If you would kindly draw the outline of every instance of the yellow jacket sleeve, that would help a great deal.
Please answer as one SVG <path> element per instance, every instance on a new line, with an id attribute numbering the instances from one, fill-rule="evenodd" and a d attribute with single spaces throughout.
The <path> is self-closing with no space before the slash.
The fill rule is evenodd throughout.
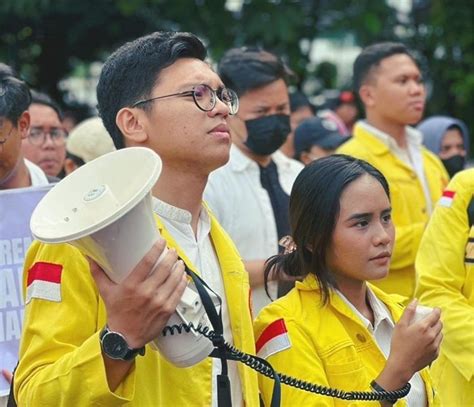
<path id="1" fill-rule="evenodd" d="M 275 370 L 286 375 L 302 379 L 309 382 L 325 386 L 329 386 L 328 382 L 322 362 L 318 355 L 314 350 L 314 345 L 311 340 L 298 326 L 293 319 L 286 317 L 284 318 L 291 344 L 290 348 L 274 354 L 268 357 L 267 360 Z M 281 406 L 308 406 L 335 407 L 334 399 L 330 397 L 322 396 L 311 393 L 292 387 L 282 384 L 281 393 L 282 398 Z M 270 310 L 267 308 L 260 313 L 254 324 L 257 339 L 261 332 L 270 324 L 274 321 L 280 319 L 281 315 L 276 307 Z M 270 406 L 274 381 L 259 374 L 259 385 L 261 393 L 265 406 Z"/>
<path id="2" fill-rule="evenodd" d="M 467 209 L 474 192 L 474 170 L 469 170 L 455 177 L 448 186 L 448 190 L 455 191 L 455 196 L 450 205 L 445 206 L 438 204 L 434 212 L 421 243 L 416 262 L 417 278 L 417 285 L 416 294 L 422 303 L 442 309 L 442 318 L 444 326 L 444 336 L 441 351 L 464 377 L 468 382 L 474 376 L 474 295 L 473 291 L 474 279 L 474 265 L 465 265 L 465 254 L 468 237 L 474 238 L 474 234 L 468 224 Z"/>
<path id="3" fill-rule="evenodd" d="M 15 375 L 15 396 L 19 406 L 120 406 L 133 399 L 135 386 L 135 368 L 131 369 L 130 373 L 115 392 L 111 392 L 108 387 L 100 346 L 98 327 L 105 322 L 105 310 L 100 301 L 85 258 L 70 245 L 43 245 L 38 242 L 34 242 L 28 253 L 25 263 L 24 284 L 25 290 L 29 268 L 38 262 L 52 263 L 62 266 L 60 286 L 61 297 L 59 302 L 33 297 L 25 307 L 25 320 L 20 349 L 20 362 Z"/>
<path id="4" fill-rule="evenodd" d="M 410 225 L 406 225 L 397 227 L 396 231 L 394 249 L 391 259 L 391 269 L 397 270 L 412 266 L 414 263 L 422 236 L 425 229 L 425 222 L 420 222 L 418 223 L 414 223 Z"/>

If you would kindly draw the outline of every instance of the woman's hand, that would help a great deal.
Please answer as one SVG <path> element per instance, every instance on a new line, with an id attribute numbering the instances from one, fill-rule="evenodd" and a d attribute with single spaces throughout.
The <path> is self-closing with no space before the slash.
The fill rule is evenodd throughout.
<path id="1" fill-rule="evenodd" d="M 416 310 L 417 300 L 413 300 L 407 307 L 402 316 L 396 325 L 393 334 L 391 344 L 391 350 L 385 368 L 375 381 L 386 390 L 395 390 L 404 386 L 412 377 L 417 372 L 427 366 L 438 357 L 441 342 L 443 337 L 442 332 L 442 323 L 440 319 L 441 312 L 439 308 L 436 308 L 427 316 L 418 322 L 412 323 Z"/>

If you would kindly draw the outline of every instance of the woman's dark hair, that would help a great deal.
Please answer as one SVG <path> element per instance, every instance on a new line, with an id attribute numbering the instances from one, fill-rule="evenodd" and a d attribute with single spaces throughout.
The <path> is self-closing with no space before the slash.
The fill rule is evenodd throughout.
<path id="1" fill-rule="evenodd" d="M 181 58 L 193 58 L 204 60 L 206 56 L 206 49 L 202 42 L 193 34 L 184 32 L 156 32 L 125 44 L 115 51 L 105 62 L 99 80 L 97 88 L 98 109 L 105 127 L 111 136 L 117 149 L 125 147 L 122 133 L 116 124 L 116 115 L 121 108 L 132 105 L 139 100 L 149 98 L 162 70 L 168 67 Z M 150 108 L 147 103 L 141 107 L 145 110 Z"/>
<path id="2" fill-rule="evenodd" d="M 297 250 L 287 254 L 276 255 L 267 260 L 264 273 L 266 285 L 271 271 L 277 278 L 281 273 L 295 277 L 303 277 L 311 273 L 316 276 L 322 293 L 322 302 L 326 303 L 329 297 L 329 288 L 335 285 L 333 275 L 326 264 L 326 256 L 338 218 L 340 209 L 340 197 L 347 186 L 360 177 L 367 174 L 378 180 L 390 199 L 389 186 L 383 174 L 367 162 L 345 155 L 334 155 L 314 161 L 303 169 L 296 179 L 291 192 L 289 207 L 289 216 L 292 235 Z"/>

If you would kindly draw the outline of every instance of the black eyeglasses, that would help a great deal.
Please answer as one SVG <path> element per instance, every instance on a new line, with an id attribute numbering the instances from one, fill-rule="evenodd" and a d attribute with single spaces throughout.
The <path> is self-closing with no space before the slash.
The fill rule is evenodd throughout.
<path id="1" fill-rule="evenodd" d="M 203 111 L 210 111 L 215 108 L 218 98 L 229 107 L 229 115 L 234 115 L 237 113 L 239 106 L 239 100 L 237 95 L 233 90 L 226 88 L 220 88 L 214 91 L 209 85 L 201 84 L 194 87 L 192 90 L 183 92 L 160 96 L 136 102 L 131 107 L 135 107 L 139 105 L 157 100 L 175 96 L 185 97 L 186 96 L 192 96 L 195 103 L 198 108 Z"/>
<path id="2" fill-rule="evenodd" d="M 45 131 L 42 127 L 32 127 L 28 135 L 28 139 L 31 144 L 38 146 L 42 145 L 46 140 L 48 133 L 54 145 L 61 146 L 65 144 L 67 135 L 66 131 L 60 128 L 51 128 L 49 132 Z"/>

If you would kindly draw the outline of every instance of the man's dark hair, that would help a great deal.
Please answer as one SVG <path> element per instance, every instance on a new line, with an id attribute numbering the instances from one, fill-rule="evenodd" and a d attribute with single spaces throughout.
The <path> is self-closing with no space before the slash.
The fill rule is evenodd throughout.
<path id="1" fill-rule="evenodd" d="M 340 199 L 342 194 L 349 185 L 364 175 L 368 175 L 374 178 L 379 182 L 390 200 L 389 185 L 382 173 L 370 164 L 365 161 L 346 155 L 331 155 L 314 161 L 305 167 L 296 178 L 291 193 L 289 207 L 289 216 L 292 236 L 297 249 L 290 253 L 273 256 L 266 262 L 265 271 L 265 283 L 271 273 L 302 277 L 312 273 L 317 278 L 322 295 L 322 300 L 325 304 L 329 297 L 330 288 L 335 287 L 335 280 L 333 271 L 327 265 L 327 256 L 340 212 Z"/>
<path id="2" fill-rule="evenodd" d="M 24 111 L 28 110 L 28 108 L 31 102 L 31 94 L 28 86 L 26 83 L 14 76 L 14 70 L 7 65 L 0 63 L 0 118 L 6 118 L 12 122 L 12 124 L 16 126 L 18 120 Z"/>
<path id="3" fill-rule="evenodd" d="M 47 106 L 53 109 L 56 113 L 61 121 L 62 121 L 63 117 L 62 112 L 60 107 L 48 94 L 34 90 L 31 91 L 32 96 L 32 100 L 31 103 L 33 104 L 37 104 Z"/>
<path id="4" fill-rule="evenodd" d="M 383 42 L 371 45 L 363 49 L 356 59 L 353 66 L 353 84 L 355 92 L 358 93 L 359 89 L 378 66 L 383 59 L 399 54 L 404 54 L 408 56 L 418 65 L 416 59 L 409 49 L 403 43 Z"/>
<path id="5" fill-rule="evenodd" d="M 241 48 L 234 48 L 227 51 L 218 64 L 218 73 L 225 85 L 233 90 L 240 96 L 250 90 L 262 87 L 282 78 L 287 84 L 293 73 L 278 56 L 262 49 L 255 47 L 243 47 Z"/>
<path id="6" fill-rule="evenodd" d="M 125 147 L 122 133 L 116 124 L 116 115 L 121 108 L 131 106 L 137 101 L 151 97 L 152 91 L 159 78 L 160 72 L 182 58 L 195 58 L 201 60 L 206 59 L 206 49 L 202 42 L 193 34 L 184 32 L 156 32 L 123 45 L 112 54 L 106 61 L 102 70 L 97 88 L 98 109 L 105 127 L 111 136 L 117 149 Z M 145 110 L 150 109 L 150 104 L 144 103 L 139 106 Z"/>

